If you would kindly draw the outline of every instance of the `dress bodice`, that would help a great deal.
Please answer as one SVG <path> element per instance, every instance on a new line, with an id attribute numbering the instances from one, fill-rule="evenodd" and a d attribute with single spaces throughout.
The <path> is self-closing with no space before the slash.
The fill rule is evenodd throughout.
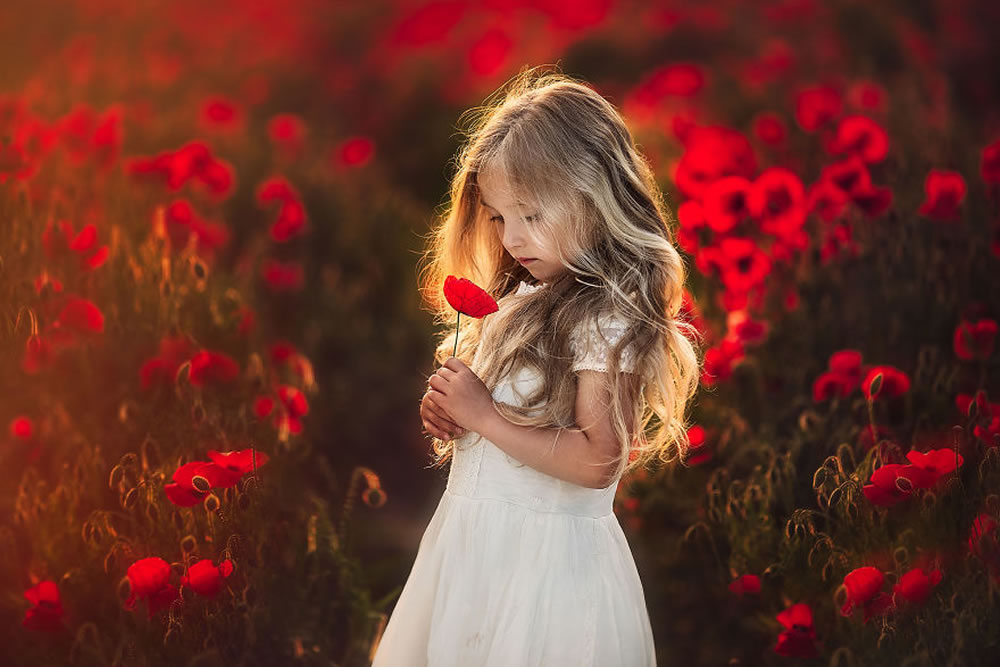
<path id="1" fill-rule="evenodd" d="M 618 478 L 604 489 L 594 489 L 558 479 L 522 463 L 476 432 L 468 431 L 454 442 L 453 458 L 447 484 L 448 490 L 458 495 L 499 500 L 530 507 L 539 511 L 571 514 L 589 517 L 597 517 L 611 514 Z M 523 406 L 529 396 L 536 391 L 542 380 L 539 370 L 522 366 L 500 380 L 492 392 L 493 400 L 511 405 Z M 592 345 L 589 349 L 583 346 L 573 365 L 573 370 L 588 369 L 603 370 L 603 346 Z M 544 285 L 532 285 L 522 282 L 515 294 L 521 294 L 544 288 Z M 616 329 L 610 327 L 603 330 L 606 338 L 614 338 Z M 627 354 L 622 363 L 627 369 L 628 359 Z"/>

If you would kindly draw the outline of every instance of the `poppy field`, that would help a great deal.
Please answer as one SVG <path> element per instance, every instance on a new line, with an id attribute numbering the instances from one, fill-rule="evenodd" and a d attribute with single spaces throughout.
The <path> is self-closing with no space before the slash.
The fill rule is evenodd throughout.
<path id="1" fill-rule="evenodd" d="M 701 387 L 692 405 L 689 465 L 630 472 L 614 500 L 643 582 L 661 665 L 986 665 L 1000 648 L 1000 90 L 999 8 L 985 0 L 851 1 L 407 0 L 338 3 L 315 0 L 67 0 L 15 1 L 0 5 L 0 637 L 8 665 L 368 665 L 448 470 L 428 467 L 430 443 L 421 433 L 417 405 L 432 367 L 435 332 L 418 296 L 416 266 L 435 210 L 444 200 L 460 117 L 524 67 L 549 64 L 594 86 L 620 109 L 667 196 L 676 244 L 691 269 L 683 314 L 705 335 Z"/>

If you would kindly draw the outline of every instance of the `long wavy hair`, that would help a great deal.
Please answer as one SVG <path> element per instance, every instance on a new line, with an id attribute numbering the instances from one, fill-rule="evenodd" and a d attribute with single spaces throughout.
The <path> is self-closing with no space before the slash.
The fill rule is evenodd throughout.
<path id="1" fill-rule="evenodd" d="M 613 479 L 656 458 L 666 464 L 678 459 L 685 465 L 690 444 L 687 437 L 686 407 L 696 391 L 700 374 L 699 331 L 680 315 L 687 269 L 673 244 L 671 228 L 676 225 L 648 163 L 638 151 L 617 108 L 589 86 L 545 66 L 523 69 L 478 107 L 461 115 L 469 122 L 455 160 L 449 200 L 437 210 L 419 272 L 419 290 L 442 332 L 434 357 L 439 366 L 451 356 L 455 342 L 455 312 L 443 297 L 442 284 L 449 274 L 468 278 L 488 291 L 500 304 L 500 310 L 481 319 L 460 317 L 456 356 L 472 368 L 492 392 L 505 375 L 523 366 L 538 370 L 542 383 L 523 407 L 496 402 L 498 411 L 514 423 L 581 431 L 574 418 L 576 376 L 572 372 L 571 332 L 578 326 L 595 325 L 602 314 L 611 314 L 629 323 L 626 334 L 610 349 L 607 378 L 613 427 L 621 446 Z M 481 204 L 477 176 L 487 171 L 505 183 L 535 218 L 527 227 L 534 239 L 555 251 L 566 270 L 541 289 L 516 292 L 521 280 L 533 285 L 535 278 L 502 247 L 502 233 Z M 433 440 L 433 467 L 441 465 L 453 455 L 454 441 Z M 628 347 L 634 371 L 620 374 L 622 352 Z"/>

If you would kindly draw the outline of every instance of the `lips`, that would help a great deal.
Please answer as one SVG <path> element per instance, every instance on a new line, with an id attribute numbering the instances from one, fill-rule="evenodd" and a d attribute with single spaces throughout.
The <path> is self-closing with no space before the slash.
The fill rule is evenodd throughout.
<path id="1" fill-rule="evenodd" d="M 520 257 L 516 259 L 520 262 L 520 263 L 525 264 L 532 261 L 535 261 L 536 258 L 522 258 Z"/>

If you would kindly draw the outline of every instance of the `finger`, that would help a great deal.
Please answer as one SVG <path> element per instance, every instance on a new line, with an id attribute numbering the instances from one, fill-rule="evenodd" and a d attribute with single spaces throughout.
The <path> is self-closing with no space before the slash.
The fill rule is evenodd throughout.
<path id="1" fill-rule="evenodd" d="M 442 395 L 446 395 L 445 389 L 446 390 L 449 382 L 440 376 L 435 374 L 429 380 L 429 385 L 432 389 L 427 392 L 430 394 L 432 390 L 439 392 Z"/>
<path id="2" fill-rule="evenodd" d="M 443 367 L 453 371 L 458 371 L 467 366 L 463 362 L 455 357 L 451 357 L 445 361 Z"/>
<path id="3" fill-rule="evenodd" d="M 445 411 L 439 408 L 432 407 L 429 403 L 425 411 L 427 415 L 432 416 L 445 425 L 449 430 L 453 430 L 458 427 L 457 423 L 449 417 Z"/>
<path id="4" fill-rule="evenodd" d="M 436 373 L 437 375 L 446 379 L 446 380 L 450 380 L 457 375 L 456 371 L 443 365 Z"/>
<path id="5" fill-rule="evenodd" d="M 445 440 L 452 439 L 449 430 L 440 424 L 433 418 L 425 418 L 423 421 L 424 427 L 426 432 L 439 439 Z"/>

